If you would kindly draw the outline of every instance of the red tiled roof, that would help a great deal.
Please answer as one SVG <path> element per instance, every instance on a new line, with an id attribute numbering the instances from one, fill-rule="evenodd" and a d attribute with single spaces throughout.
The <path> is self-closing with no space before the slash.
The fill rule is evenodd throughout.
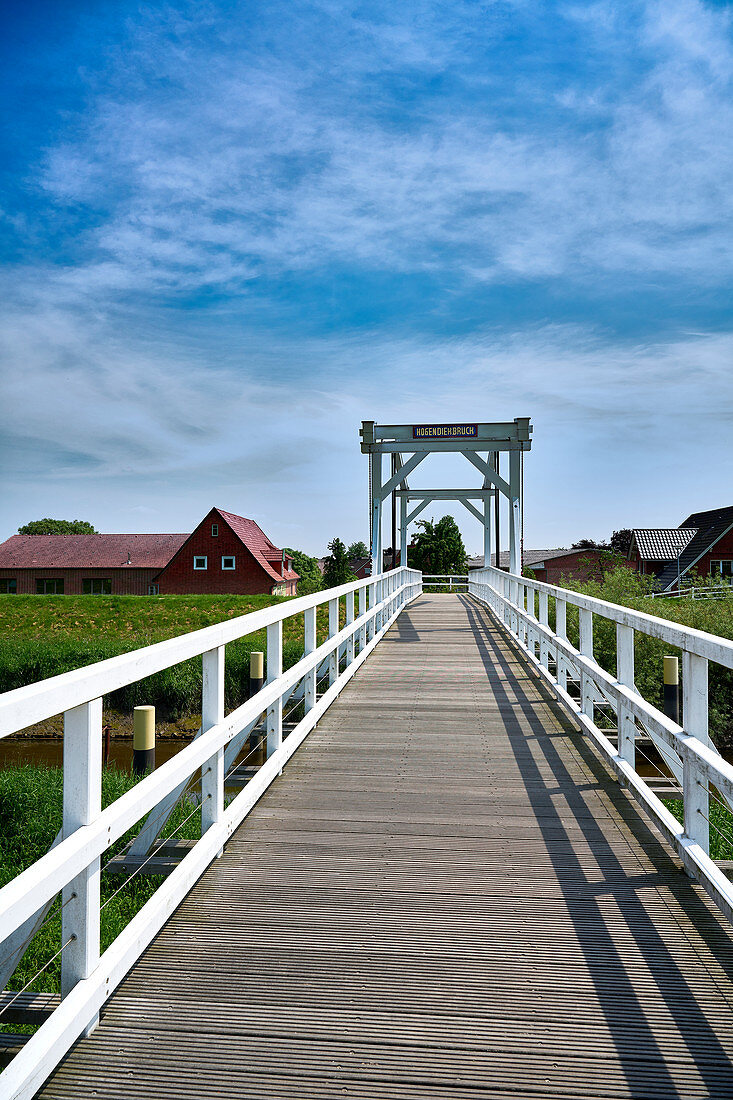
<path id="1" fill-rule="evenodd" d="M 254 520 L 232 514 L 217 508 L 216 510 L 237 536 L 250 551 L 266 572 L 277 582 L 299 579 L 299 575 L 291 569 L 286 569 L 283 574 L 271 567 L 270 562 L 282 563 L 282 550 L 276 547 L 269 539 Z"/>
<path id="2" fill-rule="evenodd" d="M 133 534 L 28 535 L 14 535 L 0 545 L 0 568 L 112 568 L 127 567 L 129 558 L 129 567 L 162 569 L 190 536 L 186 534 L 137 533 Z"/>

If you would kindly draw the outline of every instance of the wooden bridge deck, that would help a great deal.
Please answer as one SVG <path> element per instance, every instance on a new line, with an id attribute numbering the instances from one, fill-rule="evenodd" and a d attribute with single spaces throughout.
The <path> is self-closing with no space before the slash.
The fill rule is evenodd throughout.
<path id="1" fill-rule="evenodd" d="M 98 1029 L 76 1047 L 43 1090 L 44 1098 L 296 1098 L 300 1100 L 525 1097 L 733 1097 L 733 950 L 728 929 L 552 702 L 488 617 L 465 596 L 422 596 L 399 620 L 114 996 Z"/>

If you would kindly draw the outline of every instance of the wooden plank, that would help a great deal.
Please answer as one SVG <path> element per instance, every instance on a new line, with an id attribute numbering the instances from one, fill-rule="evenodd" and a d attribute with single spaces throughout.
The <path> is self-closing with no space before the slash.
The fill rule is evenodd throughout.
<path id="1" fill-rule="evenodd" d="M 402 616 L 163 930 L 108 1004 L 99 1029 L 79 1043 L 40 1093 L 46 1098 L 212 1098 L 221 1096 L 379 1100 L 512 1097 L 721 1097 L 733 1094 L 733 955 L 730 930 L 589 747 L 570 725 L 497 626 L 467 596 L 423 596 Z"/>

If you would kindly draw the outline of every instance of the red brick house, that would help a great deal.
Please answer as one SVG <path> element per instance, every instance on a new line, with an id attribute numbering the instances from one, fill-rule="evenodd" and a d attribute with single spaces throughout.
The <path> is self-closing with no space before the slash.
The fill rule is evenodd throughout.
<path id="1" fill-rule="evenodd" d="M 717 576 L 729 583 L 733 583 L 733 506 L 691 514 L 676 529 L 634 529 L 628 556 L 630 563 L 640 572 L 657 576 L 661 592 L 677 589 L 677 583 L 694 571 L 702 576 Z"/>
<path id="2" fill-rule="evenodd" d="M 292 568 L 292 559 L 270 541 L 255 521 L 213 508 L 155 578 L 161 594 L 172 593 L 270 594 L 296 595 L 299 576 Z"/>
<path id="3" fill-rule="evenodd" d="M 192 534 L 139 534 L 15 535 L 0 545 L 0 593 L 43 594 L 118 594 L 141 595 L 163 593 L 296 594 L 298 575 L 292 569 L 292 560 L 276 547 L 254 521 L 213 508 Z"/>

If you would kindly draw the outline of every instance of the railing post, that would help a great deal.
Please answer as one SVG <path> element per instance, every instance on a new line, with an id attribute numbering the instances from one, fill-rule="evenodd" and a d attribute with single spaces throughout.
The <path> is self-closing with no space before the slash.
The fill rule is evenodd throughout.
<path id="1" fill-rule="evenodd" d="M 579 607 L 579 651 L 583 655 L 593 659 L 593 615 L 591 611 Z M 580 673 L 581 711 L 593 720 L 594 714 L 592 679 L 583 670 L 581 665 Z"/>
<path id="2" fill-rule="evenodd" d="M 271 684 L 282 675 L 282 620 L 267 626 L 267 684 Z M 267 754 L 268 758 L 282 745 L 282 696 L 280 695 L 267 709 Z"/>
<path id="3" fill-rule="evenodd" d="M 555 632 L 559 639 L 567 640 L 567 604 L 565 600 L 556 596 L 555 601 L 556 623 L 555 628 Z M 557 666 L 557 681 L 562 690 L 567 691 L 567 663 L 565 657 L 558 648 L 556 656 Z"/>
<path id="4" fill-rule="evenodd" d="M 618 623 L 616 627 L 617 651 L 617 678 L 620 683 L 633 690 L 635 685 L 634 640 L 634 628 Z M 634 717 L 626 704 L 620 701 L 617 708 L 618 750 L 620 757 L 635 769 L 635 741 L 636 729 Z"/>
<path id="5" fill-rule="evenodd" d="M 316 622 L 317 607 L 307 608 L 304 614 L 304 653 L 306 657 L 315 652 L 317 645 Z M 313 709 L 316 704 L 317 685 L 316 681 L 317 669 L 315 665 L 304 677 L 304 708 L 306 713 Z"/>
<path id="6" fill-rule="evenodd" d="M 549 625 L 549 598 L 547 592 L 541 590 L 539 596 L 539 622 L 547 628 Z M 546 669 L 549 668 L 549 647 L 547 637 L 540 632 L 540 659 L 541 663 Z"/>
<path id="7" fill-rule="evenodd" d="M 364 586 L 359 589 L 359 617 L 361 618 L 365 613 L 367 609 L 367 586 Z M 359 650 L 360 654 L 365 649 L 367 640 L 367 627 L 366 623 L 361 626 L 359 633 Z"/>
<path id="8" fill-rule="evenodd" d="M 369 642 L 374 638 L 376 631 L 376 616 L 373 612 L 376 601 L 376 584 L 373 583 L 368 586 L 369 598 L 369 609 L 371 613 L 367 626 L 367 635 Z"/>
<path id="9" fill-rule="evenodd" d="M 708 742 L 708 660 L 683 649 L 683 720 L 685 733 L 699 739 L 704 743 Z M 683 750 L 683 804 L 685 833 L 709 855 L 709 791 L 707 779 L 701 769 L 695 756 Z"/>
<path id="10" fill-rule="evenodd" d="M 99 698 L 66 711 L 64 715 L 63 778 L 63 838 L 68 838 L 78 829 L 92 823 L 101 812 L 102 746 L 102 699 Z M 62 890 L 62 945 L 66 945 L 61 953 L 61 997 L 67 996 L 78 982 L 90 976 L 100 959 L 100 859 L 96 858 Z M 99 1019 L 96 1015 L 84 1031 L 88 1035 Z"/>
<path id="11" fill-rule="evenodd" d="M 335 598 L 328 601 L 328 633 L 329 639 L 339 632 L 339 599 Z M 329 664 L 328 669 L 329 683 L 329 687 L 334 685 L 338 676 L 338 646 L 329 655 Z"/>
<path id="12" fill-rule="evenodd" d="M 353 590 L 346 594 L 346 625 L 350 625 L 354 622 L 355 614 L 355 595 Z M 353 662 L 355 654 L 355 637 L 353 631 L 347 639 L 346 646 L 346 662 L 347 666 Z"/>
<path id="13" fill-rule="evenodd" d="M 225 646 L 220 646 L 202 654 L 202 734 L 224 720 L 224 688 Z M 201 831 L 202 835 L 222 817 L 224 806 L 224 749 L 223 747 L 202 766 L 201 781 Z"/>

